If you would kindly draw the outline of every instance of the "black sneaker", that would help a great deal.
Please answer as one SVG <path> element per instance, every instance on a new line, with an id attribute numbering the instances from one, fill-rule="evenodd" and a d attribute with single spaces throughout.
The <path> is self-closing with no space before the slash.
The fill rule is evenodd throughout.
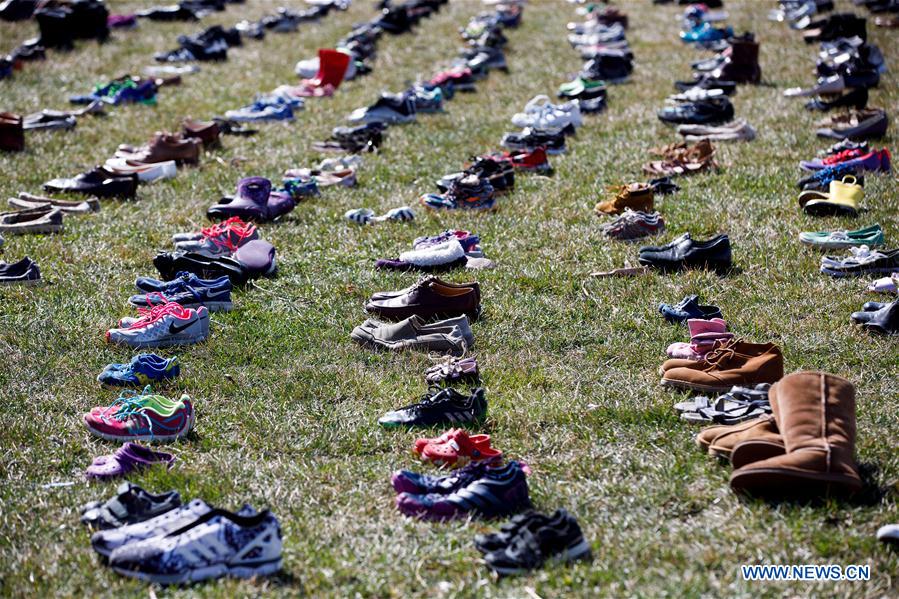
<path id="1" fill-rule="evenodd" d="M 538 528 L 549 523 L 550 517 L 532 510 L 514 516 L 509 522 L 502 525 L 497 533 L 479 534 L 474 537 L 474 544 L 477 550 L 484 554 L 495 552 L 506 548 L 523 529 L 527 529 L 533 532 Z"/>
<path id="2" fill-rule="evenodd" d="M 566 151 L 565 140 L 565 134 L 560 130 L 547 130 L 526 128 L 520 133 L 506 133 L 502 139 L 501 145 L 513 150 L 522 150 L 531 151 L 540 147 L 544 148 L 547 154 L 559 154 Z"/>
<path id="3" fill-rule="evenodd" d="M 432 388 L 424 394 L 419 402 L 387 413 L 379 419 L 378 423 L 384 427 L 391 428 L 401 426 L 430 426 L 446 424 L 451 425 L 463 425 L 483 420 L 486 416 L 487 410 L 487 403 L 485 397 L 485 390 L 481 388 L 474 389 L 470 396 L 462 394 L 451 388 L 444 389 Z"/>
<path id="4" fill-rule="evenodd" d="M 439 190 L 445 193 L 452 187 L 453 183 L 472 175 L 476 175 L 479 179 L 489 182 L 495 191 L 505 191 L 514 188 L 514 169 L 510 163 L 503 161 L 498 161 L 488 157 L 473 158 L 473 163 L 463 171 L 445 176 L 436 183 Z"/>
<path id="5" fill-rule="evenodd" d="M 181 499 L 178 491 L 171 491 L 157 495 L 151 494 L 138 486 L 128 482 L 124 482 L 117 488 L 117 495 L 104 502 L 97 501 L 86 504 L 81 508 L 81 522 L 94 530 L 106 530 L 145 521 L 170 511 L 181 506 Z"/>
<path id="6" fill-rule="evenodd" d="M 728 122 L 733 119 L 734 113 L 733 105 L 725 95 L 718 98 L 684 103 L 663 108 L 657 113 L 659 120 L 673 124 L 711 124 Z"/>
<path id="7" fill-rule="evenodd" d="M 695 88 L 708 90 L 713 89 L 720 89 L 724 94 L 729 96 L 734 94 L 736 90 L 736 82 L 717 79 L 708 75 L 703 75 L 691 81 L 675 81 L 675 88 L 682 92 Z"/>
<path id="8" fill-rule="evenodd" d="M 227 275 L 233 285 L 238 286 L 246 284 L 251 277 L 251 272 L 241 263 L 232 257 L 225 257 L 211 258 L 198 253 L 178 251 L 179 252 L 160 252 L 152 261 L 164 280 L 173 280 L 182 272 L 192 273 L 203 279 L 215 279 Z"/>
<path id="9" fill-rule="evenodd" d="M 506 547 L 485 555 L 486 565 L 501 575 L 518 574 L 541 567 L 548 560 L 564 562 L 590 558 L 591 550 L 576 520 L 565 511 L 560 509 L 551 516 L 546 524 L 538 527 L 533 531 L 526 527 L 522 528 Z"/>

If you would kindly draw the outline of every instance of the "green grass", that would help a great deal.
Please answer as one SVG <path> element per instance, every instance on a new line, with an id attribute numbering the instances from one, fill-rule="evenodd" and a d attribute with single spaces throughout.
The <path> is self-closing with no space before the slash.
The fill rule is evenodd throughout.
<path id="1" fill-rule="evenodd" d="M 279 275 L 237 295 L 234 312 L 214 315 L 210 341 L 180 351 L 184 376 L 159 390 L 195 397 L 199 427 L 189 440 L 173 445 L 178 467 L 132 479 L 153 489 L 172 488 L 234 510 L 244 501 L 276 510 L 284 531 L 284 574 L 259 581 L 220 581 L 183 589 L 152 589 L 157 596 L 612 596 L 888 596 L 897 594 L 897 554 L 879 545 L 872 535 L 880 525 L 897 521 L 899 401 L 896 342 L 871 337 L 851 326 L 847 316 L 865 300 L 862 280 L 831 280 L 817 273 L 818 254 L 798 245 L 797 232 L 881 222 L 893 247 L 899 237 L 899 195 L 894 177 L 868 177 L 865 203 L 871 210 L 857 221 L 807 218 L 797 210 L 797 163 L 825 145 L 813 136 L 814 116 L 780 93 L 785 87 L 812 82 L 814 48 L 763 15 L 774 2 L 728 0 L 734 28 L 755 30 L 761 39 L 764 86 L 740 88 L 734 107 L 760 131 L 756 142 L 720 146 L 721 173 L 684 179 L 682 192 L 659 201 L 672 237 L 689 230 L 699 237 L 729 231 L 739 272 L 724 279 L 702 272 L 589 282 L 590 300 L 580 290 L 586 274 L 636 260 L 636 246 L 605 241 L 591 208 L 607 185 L 639 180 L 648 149 L 677 139 L 653 114 L 699 53 L 677 42 L 676 7 L 655 7 L 647 0 L 619 3 L 632 15 L 629 35 L 638 63 L 631 83 L 611 88 L 608 112 L 589 119 L 565 155 L 554 159 L 555 177 L 522 176 L 494 215 L 424 214 L 412 224 L 352 227 L 341 216 L 349 208 L 370 207 L 379 213 L 409 203 L 471 155 L 493 149 L 516 111 L 536 93 L 549 93 L 581 64 L 564 35 L 575 8 L 558 0 L 532 0 L 521 28 L 508 32 L 510 75 L 494 74 L 474 94 L 457 96 L 444 115 L 423 116 L 418 124 L 390 129 L 383 153 L 366 157 L 357 189 L 331 189 L 299 206 L 283 223 L 261 227 L 278 249 Z M 457 0 L 410 35 L 382 39 L 373 75 L 345 85 L 333 99 L 312 100 L 293 123 L 264 125 L 256 138 L 231 138 L 173 181 L 142 187 L 137 202 L 105 201 L 99 215 L 68 219 L 63 235 L 7 238 L 3 260 L 29 255 L 41 265 L 45 286 L 0 289 L 0 596 L 147 596 L 146 586 L 118 577 L 100 565 L 78 520 L 77 505 L 112 494 L 116 483 L 87 485 L 80 476 L 92 458 L 114 448 L 88 435 L 79 419 L 84 410 L 112 401 L 116 393 L 98 388 L 94 377 L 107 362 L 128 360 L 130 351 L 105 345 L 102 332 L 130 311 L 126 303 L 134 276 L 152 273 L 151 259 L 174 232 L 205 225 L 204 210 L 245 175 L 277 177 L 284 169 L 318 162 L 311 146 L 354 109 L 451 59 L 460 44 L 455 29 L 483 7 L 478 1 Z M 483 287 L 485 315 L 474 327 L 491 413 L 488 428 L 499 448 L 532 464 L 531 495 L 539 509 L 567 508 L 578 516 L 592 544 L 594 561 L 496 582 L 479 562 L 470 538 L 492 525 L 475 521 L 437 525 L 404 520 L 395 510 L 388 478 L 392 469 L 417 466 L 409 450 L 416 433 L 384 432 L 374 422 L 388 408 L 405 404 L 423 391 L 427 356 L 368 353 L 349 341 L 349 331 L 364 318 L 361 303 L 374 291 L 408 286 L 415 275 L 374 271 L 374 259 L 397 255 L 414 237 L 452 226 L 476 231 L 498 268 L 475 275 Z M 815 367 L 848 377 L 858 386 L 858 457 L 875 489 L 861 501 L 813 506 L 742 501 L 727 487 L 729 468 L 696 451 L 692 438 L 697 429 L 679 420 L 670 406 L 682 396 L 659 388 L 657 371 L 667 345 L 686 335 L 657 316 L 658 301 L 677 301 L 688 292 L 720 305 L 734 330 L 756 341 L 776 341 L 784 350 L 788 371 Z M 293 81 L 292 66 L 373 14 L 372 2 L 358 1 L 352 9 L 289 35 L 269 35 L 160 94 L 158 107 L 122 106 L 67 133 L 35 133 L 23 155 L 0 155 L 0 197 L 39 190 L 41 182 L 100 164 L 121 143 L 136 143 L 190 115 L 204 118 L 247 102 L 255 92 Z M 68 94 L 86 92 L 95 81 L 138 70 L 180 34 L 273 11 L 277 3 L 252 0 L 197 24 L 146 23 L 102 46 L 87 42 L 0 83 L 0 107 L 20 112 L 65 107 Z M 872 579 L 865 583 L 746 583 L 738 572 L 744 563 L 871 564 Z M 899 97 L 894 71 L 885 76 L 871 103 L 897 112 Z M 891 32 L 870 28 L 893 70 L 899 67 L 899 49 Z M 33 34 L 33 24 L 2 24 L 4 48 Z M 55 481 L 76 481 L 73 487 L 43 488 Z"/>

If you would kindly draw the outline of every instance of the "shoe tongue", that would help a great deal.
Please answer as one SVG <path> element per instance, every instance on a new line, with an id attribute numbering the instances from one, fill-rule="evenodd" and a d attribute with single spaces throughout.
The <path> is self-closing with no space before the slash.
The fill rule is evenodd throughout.
<path id="1" fill-rule="evenodd" d="M 247 199 L 257 204 L 265 205 L 271 193 L 271 184 L 270 180 L 260 177 L 250 177 L 242 179 L 239 183 L 237 189 L 239 197 Z"/>

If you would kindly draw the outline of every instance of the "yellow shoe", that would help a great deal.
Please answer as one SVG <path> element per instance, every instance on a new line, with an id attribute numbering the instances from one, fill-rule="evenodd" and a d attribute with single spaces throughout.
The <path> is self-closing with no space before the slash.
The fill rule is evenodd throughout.
<path id="1" fill-rule="evenodd" d="M 645 183 L 633 183 L 626 186 L 621 186 L 613 189 L 618 192 L 613 199 L 598 203 L 595 208 L 597 213 L 610 215 L 623 213 L 626 208 L 636 211 L 652 212 L 654 208 L 652 187 Z"/>
<path id="2" fill-rule="evenodd" d="M 799 196 L 800 207 L 808 214 L 820 216 L 841 215 L 856 216 L 858 212 L 858 206 L 864 196 L 864 188 L 858 184 L 855 176 L 846 174 L 841 181 L 833 180 L 829 183 L 829 192 L 823 192 L 810 190 L 801 192 Z"/>

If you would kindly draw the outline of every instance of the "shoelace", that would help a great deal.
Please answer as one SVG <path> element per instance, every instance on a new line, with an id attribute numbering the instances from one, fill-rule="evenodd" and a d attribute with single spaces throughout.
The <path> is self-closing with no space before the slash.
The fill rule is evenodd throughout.
<path id="1" fill-rule="evenodd" d="M 863 156 L 863 153 L 857 149 L 847 149 L 823 159 L 823 163 L 827 165 L 833 165 L 841 163 L 851 159 Z"/>
<path id="2" fill-rule="evenodd" d="M 182 320 L 190 318 L 191 311 L 183 307 L 176 302 L 169 301 L 163 294 L 159 293 L 148 294 L 148 300 L 152 297 L 159 297 L 165 302 L 148 308 L 138 308 L 139 319 L 126 328 L 127 330 L 143 328 L 158 321 L 167 315 L 172 315 Z"/>

